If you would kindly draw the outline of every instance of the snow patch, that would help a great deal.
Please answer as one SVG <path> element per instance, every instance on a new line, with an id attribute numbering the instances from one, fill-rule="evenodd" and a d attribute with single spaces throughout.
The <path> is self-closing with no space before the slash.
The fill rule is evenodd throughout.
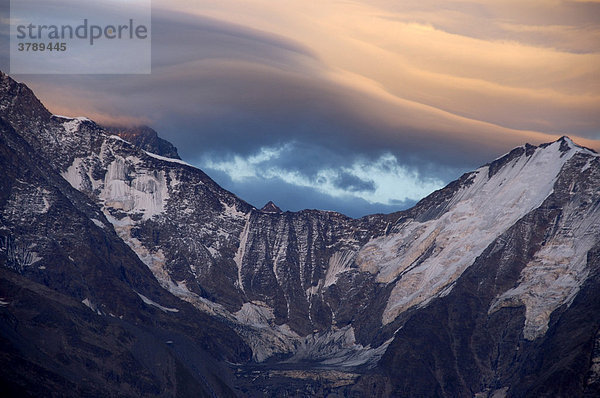
<path id="1" fill-rule="evenodd" d="M 582 167 L 581 172 L 584 172 L 591 167 L 592 163 L 597 160 L 596 159 L 592 157 L 590 158 L 589 158 L 585 165 Z"/>
<path id="2" fill-rule="evenodd" d="M 257 327 L 249 325 L 240 325 L 233 327 L 237 332 L 251 348 L 253 359 L 257 362 L 262 362 L 271 357 L 278 354 L 289 354 L 293 353 L 300 340 L 300 336 L 291 330 L 287 324 L 282 325 L 273 325 L 270 327 Z"/>
<path id="3" fill-rule="evenodd" d="M 220 251 L 215 248 L 211 246 L 207 246 L 206 248 L 210 254 L 213 258 L 217 258 L 221 257 Z"/>
<path id="4" fill-rule="evenodd" d="M 297 348 L 293 356 L 285 361 L 286 363 L 309 362 L 319 361 L 322 365 L 347 368 L 365 365 L 373 366 L 377 363 L 393 339 L 393 337 L 378 347 L 373 348 L 356 343 L 354 329 L 350 326 L 346 326 L 342 328 L 325 332 L 313 334 L 305 337 Z"/>
<path id="5" fill-rule="evenodd" d="M 97 306 L 90 301 L 89 298 L 86 298 L 80 302 L 84 303 L 83 304 L 89 308 L 94 312 L 99 315 L 103 315 L 101 311 L 99 310 Z"/>
<path id="6" fill-rule="evenodd" d="M 41 213 L 47 213 L 51 206 L 51 204 L 49 200 L 44 196 L 42 197 L 43 203 L 43 208 L 38 211 Z"/>
<path id="7" fill-rule="evenodd" d="M 31 259 L 29 265 L 32 265 L 42 260 L 44 258 L 40 256 L 39 255 L 37 252 L 31 252 Z"/>
<path id="8" fill-rule="evenodd" d="M 182 160 L 165 157 L 155 154 L 150 152 L 144 151 L 147 155 L 151 157 L 159 160 L 173 163 L 177 163 L 183 165 L 184 165 L 195 168 L 197 167 L 193 166 L 186 162 Z"/>
<path id="9" fill-rule="evenodd" d="M 239 324 L 233 327 L 236 331 L 252 349 L 253 359 L 258 362 L 262 362 L 276 354 L 291 354 L 295 350 L 301 339 L 301 337 L 291 330 L 287 324 L 276 325 L 275 322 L 274 310 L 265 303 L 260 301 L 249 302 L 244 303 L 241 309 L 233 314 L 232 320 Z"/>
<path id="10" fill-rule="evenodd" d="M 167 289 L 171 293 L 177 297 L 193 305 L 198 309 L 209 314 L 223 317 L 232 321 L 233 317 L 222 305 L 213 302 L 196 294 L 196 293 L 190 291 L 187 286 L 187 281 L 178 281 L 174 283 L 169 276 L 168 280 L 165 279 L 159 280 L 160 284 Z M 163 274 L 167 275 L 166 270 Z"/>
<path id="11" fill-rule="evenodd" d="M 233 314 L 238 321 L 244 324 L 259 327 L 269 327 L 275 320 L 273 309 L 269 307 L 266 303 L 260 302 L 255 302 L 251 303 L 244 303 L 241 309 L 237 312 Z"/>
<path id="12" fill-rule="evenodd" d="M 190 303 L 199 309 L 210 314 L 222 316 L 229 319 L 234 318 L 220 304 L 214 303 L 192 292 L 188 289 L 185 280 L 174 283 L 166 268 L 166 262 L 165 255 L 161 249 L 152 251 L 145 247 L 138 239 L 131 236 L 131 230 L 135 224 L 130 217 L 125 217 L 120 220 L 115 219 L 108 212 L 104 214 L 114 227 L 120 238 L 136 253 L 138 257 L 151 271 L 161 286 L 177 297 L 185 301 Z"/>
<path id="13" fill-rule="evenodd" d="M 240 242 L 238 249 L 234 257 L 234 261 L 237 266 L 238 274 L 237 286 L 244 292 L 244 288 L 242 278 L 242 271 L 243 259 L 245 254 L 248 238 L 250 225 L 249 219 L 251 214 L 249 214 L 244 217 L 246 217 L 246 221 L 243 229 L 241 233 L 239 238 Z"/>
<path id="14" fill-rule="evenodd" d="M 506 307 L 525 305 L 526 309 L 523 334 L 526 339 L 533 340 L 545 334 L 551 314 L 562 305 L 570 305 L 589 275 L 589 269 L 587 265 L 587 254 L 592 248 L 600 235 L 600 210 L 597 206 L 584 213 L 578 213 L 580 206 L 574 203 L 564 209 L 558 226 L 559 230 L 535 255 L 532 261 L 527 264 L 521 272 L 518 285 L 502 294 L 490 305 L 489 313 L 493 313 L 501 308 Z"/>
<path id="15" fill-rule="evenodd" d="M 91 221 L 97 226 L 104 229 L 106 228 L 106 225 L 102 222 L 94 218 L 92 218 Z"/>
<path id="16" fill-rule="evenodd" d="M 186 281 L 182 281 L 174 282 L 165 267 L 166 263 L 165 255 L 161 249 L 152 251 L 145 247 L 138 239 L 131 236 L 131 230 L 135 224 L 129 216 L 119 220 L 115 219 L 107 211 L 105 215 L 123 241 L 136 253 L 138 257 L 151 271 L 161 286 L 177 297 L 192 304 L 198 309 L 213 315 L 218 315 L 233 320 L 233 316 L 221 305 L 206 299 L 192 292 L 187 288 Z"/>
<path id="17" fill-rule="evenodd" d="M 107 134 L 107 138 L 109 139 L 113 139 L 114 140 L 123 142 L 128 144 L 131 145 L 131 143 L 127 141 L 120 137 L 121 136 L 115 135 Z"/>
<path id="18" fill-rule="evenodd" d="M 92 305 L 91 301 L 87 298 L 83 299 L 85 300 L 80 301 L 89 308 L 93 310 L 95 313 L 95 306 Z"/>
<path id="19" fill-rule="evenodd" d="M 164 312 L 179 312 L 179 310 L 178 309 L 165 307 L 157 303 L 138 292 L 136 292 L 136 293 L 142 300 L 145 304 L 153 306 L 163 311 Z"/>
<path id="20" fill-rule="evenodd" d="M 351 266 L 354 260 L 356 253 L 352 251 L 341 251 L 333 253 L 329 260 L 329 265 L 325 279 L 324 284 L 324 288 L 335 284 L 337 281 L 339 275 L 351 269 Z"/>
<path id="21" fill-rule="evenodd" d="M 130 217 L 125 217 L 119 221 L 113 217 L 107 212 L 105 215 L 111 224 L 112 224 L 120 238 L 136 253 L 138 257 L 152 272 L 159 282 L 166 288 L 165 281 L 170 280 L 170 277 L 165 269 L 165 257 L 162 250 L 151 251 L 146 248 L 138 239 L 131 236 L 131 229 L 133 228 L 134 224 Z"/>
<path id="22" fill-rule="evenodd" d="M 75 118 L 64 122 L 62 124 L 64 128 L 67 133 L 72 134 L 78 131 L 79 128 L 82 121 L 80 118 Z"/>
<path id="23" fill-rule="evenodd" d="M 81 190 L 83 180 L 82 175 L 82 164 L 83 158 L 75 158 L 72 164 L 68 168 L 65 172 L 61 173 L 62 177 L 69 182 L 72 187 L 78 190 Z"/>
<path id="24" fill-rule="evenodd" d="M 105 177 L 103 189 L 99 197 L 104 200 L 106 206 L 128 212 L 142 212 L 144 221 L 163 212 L 167 201 L 169 197 L 168 188 L 164 171 L 151 170 L 139 168 L 136 171 L 134 162 L 118 157 L 108 166 Z"/>

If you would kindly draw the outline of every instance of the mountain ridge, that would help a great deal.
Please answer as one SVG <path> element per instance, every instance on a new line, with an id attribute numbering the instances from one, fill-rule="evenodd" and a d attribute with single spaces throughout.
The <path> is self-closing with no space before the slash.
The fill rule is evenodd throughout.
<path id="1" fill-rule="evenodd" d="M 158 136 L 158 133 L 149 126 L 141 125 L 139 126 L 102 126 L 106 131 L 110 133 L 118 136 L 140 148 L 149 152 L 154 153 L 160 156 L 181 160 L 176 147 L 166 140 Z"/>
<path id="2" fill-rule="evenodd" d="M 600 237 L 600 161 L 597 153 L 574 144 L 567 136 L 540 146 L 526 144 L 460 178 L 418 202 L 413 208 L 388 215 L 378 214 L 355 219 L 333 212 L 306 210 L 298 212 L 260 211 L 222 188 L 200 170 L 179 160 L 165 158 L 106 133 L 101 127 L 84 118 L 67 119 L 51 115 L 29 90 L 2 74 L 0 85 L 0 117 L 47 163 L 56 180 L 83 203 L 84 217 L 91 229 L 106 230 L 130 251 L 123 263 L 149 268 L 153 293 L 126 287 L 125 307 L 134 302 L 178 323 L 176 310 L 202 314 L 214 330 L 223 329 L 223 339 L 207 334 L 214 357 L 228 344 L 235 348 L 228 351 L 236 376 L 225 382 L 241 396 L 320 393 L 334 392 L 348 396 L 402 396 L 427 395 L 458 396 L 527 395 L 527 391 L 545 391 L 544 383 L 577 367 L 579 384 L 566 383 L 565 391 L 579 395 L 599 389 L 591 366 L 600 320 L 592 310 L 598 295 L 591 286 L 598 284 L 598 248 Z M 11 214 L 48 214 L 57 205 L 43 190 L 27 200 L 0 201 L 3 227 Z M 552 362 L 552 371 L 537 379 L 530 369 L 540 369 L 557 343 L 556 333 L 565 334 L 564 324 L 580 332 L 569 341 L 574 354 Z M 59 281 L 49 283 L 43 269 L 34 272 L 30 265 L 11 271 L 61 289 Z M 85 305 L 104 314 L 102 305 L 91 297 Z M 256 368 L 264 375 L 257 381 L 249 382 Z M 35 257 L 49 258 L 42 247 Z M 16 195 L 14 188 L 3 188 L 10 195 Z M 518 378 L 519 372 L 529 375 L 525 381 Z M 192 367 L 189 357 L 181 366 Z M 71 277 L 63 273 L 64 284 Z"/>

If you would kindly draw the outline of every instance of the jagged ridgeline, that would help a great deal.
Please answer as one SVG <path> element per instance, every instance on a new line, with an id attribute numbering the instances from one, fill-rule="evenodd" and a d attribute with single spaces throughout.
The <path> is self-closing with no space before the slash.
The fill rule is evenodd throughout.
<path id="1" fill-rule="evenodd" d="M 600 392 L 600 157 L 593 151 L 576 145 L 567 137 L 539 146 L 525 145 L 462 177 L 403 212 L 354 219 L 328 211 L 283 212 L 271 201 L 260 210 L 220 187 L 203 172 L 179 159 L 176 149 L 147 127 L 104 128 L 87 119 L 52 115 L 26 86 L 0 75 L 0 301 L 3 389 L 11 394 L 78 396 L 85 395 L 152 396 L 445 396 L 449 397 L 552 396 L 598 396 Z"/>

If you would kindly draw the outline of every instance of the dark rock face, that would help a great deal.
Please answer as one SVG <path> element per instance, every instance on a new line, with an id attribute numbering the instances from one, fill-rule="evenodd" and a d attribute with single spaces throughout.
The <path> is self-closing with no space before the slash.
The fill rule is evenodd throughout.
<path id="1" fill-rule="evenodd" d="M 8 388 L 37 395 L 31 380 L 44 379 L 56 392 L 70 387 L 79 396 L 93 385 L 76 380 L 106 380 L 99 384 L 116 395 L 180 396 L 185 391 L 196 396 L 401 396 L 495 397 L 500 396 L 598 396 L 600 383 L 599 329 L 600 157 L 566 138 L 541 146 L 524 145 L 435 192 L 407 211 L 354 219 L 331 211 L 282 212 L 272 201 L 259 210 L 217 185 L 205 173 L 173 157 L 157 144 L 155 132 L 119 133 L 125 142 L 87 119 L 67 119 L 51 115 L 26 87 L 3 75 L 0 81 L 0 169 L 0 264 L 3 268 L 0 315 L 13 320 L 2 327 L 3 363 L 20 363 L 33 369 L 20 378 L 8 368 L 2 378 L 15 380 Z M 27 303 L 41 295 L 54 295 L 39 312 L 56 311 L 55 318 L 27 312 Z M 43 347 L 44 356 L 33 356 L 29 340 Z M 105 352 L 85 344 L 91 339 L 105 342 Z M 52 338 L 44 342 L 37 330 L 48 330 Z M 73 351 L 55 342 L 72 340 Z M 167 364 L 159 376 L 154 363 Z M 97 358 L 112 358 L 101 366 Z M 85 330 L 85 339 L 72 330 Z"/>
<path id="2" fill-rule="evenodd" d="M 282 211 L 280 208 L 271 201 L 268 202 L 268 203 L 263 206 L 260 210 L 263 212 L 270 213 L 281 213 Z"/>
<path id="3" fill-rule="evenodd" d="M 6 305 L 0 306 L 0 341 L 3 365 L 0 372 L 2 396 L 62 396 L 77 397 L 86 396 L 161 397 L 165 396 L 212 397 L 216 391 L 219 396 L 233 396 L 233 391 L 221 383 L 216 375 L 202 368 L 210 385 L 196 374 L 195 369 L 184 363 L 169 345 L 182 343 L 165 344 L 164 338 L 173 336 L 166 333 L 161 335 L 147 327 L 116 318 L 95 313 L 78 301 L 9 271 L 0 269 L 0 286 Z M 195 354 L 204 361 L 211 357 L 196 347 Z M 212 359 L 213 366 L 219 365 Z"/>
<path id="4" fill-rule="evenodd" d="M 108 133 L 116 135 L 138 147 L 146 151 L 162 156 L 175 159 L 180 159 L 177 149 L 169 142 L 159 137 L 156 131 L 147 126 L 137 126 L 133 127 L 117 126 L 105 126 L 104 128 Z"/>

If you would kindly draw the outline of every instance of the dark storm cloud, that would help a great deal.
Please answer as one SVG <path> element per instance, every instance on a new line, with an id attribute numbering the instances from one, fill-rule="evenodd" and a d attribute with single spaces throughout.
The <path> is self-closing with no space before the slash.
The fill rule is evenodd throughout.
<path id="1" fill-rule="evenodd" d="M 374 181 L 370 180 L 364 180 L 358 177 L 353 175 L 346 172 L 341 172 L 334 181 L 335 186 L 352 192 L 363 191 L 375 191 L 376 187 Z"/>
<path id="2" fill-rule="evenodd" d="M 233 59 L 260 62 L 267 60 L 271 63 L 293 66 L 290 60 L 290 55 L 300 55 L 312 58 L 316 57 L 309 49 L 291 41 L 261 32 L 199 16 L 192 16 L 162 10 L 158 13 L 154 13 L 152 22 L 154 59 L 153 67 L 160 68 L 203 59 Z"/>

